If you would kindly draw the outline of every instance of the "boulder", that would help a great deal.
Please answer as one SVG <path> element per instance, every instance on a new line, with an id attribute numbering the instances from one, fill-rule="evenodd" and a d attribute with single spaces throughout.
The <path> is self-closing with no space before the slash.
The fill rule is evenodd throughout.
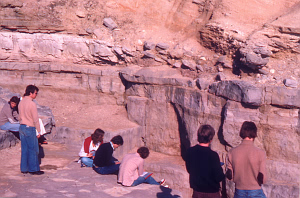
<path id="1" fill-rule="evenodd" d="M 158 51 L 163 50 L 167 50 L 169 48 L 169 44 L 165 43 L 157 43 L 156 46 L 156 48 Z"/>
<path id="2" fill-rule="evenodd" d="M 266 88 L 266 94 L 265 99 L 266 97 L 266 103 L 287 108 L 299 108 L 300 106 L 300 100 L 298 99 L 300 96 L 300 89 L 296 88 L 292 89 L 285 87 L 274 86 L 274 87 L 271 86 Z"/>
<path id="3" fill-rule="evenodd" d="M 155 59 L 156 57 L 153 53 L 146 51 L 141 52 L 144 54 L 144 57 L 149 58 Z"/>
<path id="4" fill-rule="evenodd" d="M 209 88 L 210 82 L 208 80 L 201 78 L 197 78 L 196 80 L 196 84 L 199 89 L 202 90 L 207 90 Z"/>
<path id="5" fill-rule="evenodd" d="M 260 50 L 256 48 L 252 48 L 251 46 L 247 46 L 247 47 L 242 48 L 241 47 L 239 51 L 241 56 L 240 59 L 241 62 L 246 66 L 254 70 L 260 69 L 266 65 L 269 61 L 269 55 L 266 51 L 268 50 L 264 48 L 263 48 Z"/>
<path id="6" fill-rule="evenodd" d="M 15 146 L 19 141 L 12 133 L 7 131 L 1 130 L 0 131 L 0 150 L 3 149 Z"/>
<path id="7" fill-rule="evenodd" d="M 145 41 L 144 44 L 144 49 L 146 50 L 150 50 L 154 49 L 156 45 L 154 45 L 156 44 L 150 41 Z"/>
<path id="8" fill-rule="evenodd" d="M 202 66 L 200 65 L 196 65 L 196 69 L 199 71 L 204 72 L 204 70 Z"/>
<path id="9" fill-rule="evenodd" d="M 194 81 L 191 78 L 183 77 L 180 75 L 179 71 L 170 68 L 166 66 L 162 66 L 160 67 L 147 67 L 140 69 L 135 70 L 131 69 L 125 69 L 121 71 L 120 75 L 127 81 L 135 83 L 149 84 L 164 85 L 170 85 L 181 86 L 194 87 L 195 85 Z"/>
<path id="10" fill-rule="evenodd" d="M 196 71 L 196 64 L 194 60 L 189 60 L 183 59 L 182 62 L 182 66 L 191 70 Z"/>
<path id="11" fill-rule="evenodd" d="M 261 106 L 263 103 L 263 88 L 254 86 L 251 84 L 245 81 L 235 80 L 231 80 L 233 81 L 222 81 L 218 83 L 213 83 L 210 87 L 208 92 L 213 93 L 217 95 L 217 96 L 221 96 L 227 98 L 231 100 L 240 102 L 253 105 L 256 106 Z"/>
<path id="12" fill-rule="evenodd" d="M 118 26 L 117 25 L 112 18 L 104 18 L 103 20 L 103 24 L 108 28 L 111 30 L 113 30 L 117 28 Z"/>
<path id="13" fill-rule="evenodd" d="M 299 83 L 295 80 L 291 79 L 284 79 L 283 82 L 286 87 L 297 88 L 298 84 Z"/>

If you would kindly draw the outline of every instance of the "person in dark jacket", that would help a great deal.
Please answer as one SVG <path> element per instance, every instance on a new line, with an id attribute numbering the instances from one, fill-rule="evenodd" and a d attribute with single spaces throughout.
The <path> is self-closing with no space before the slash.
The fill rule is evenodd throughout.
<path id="1" fill-rule="evenodd" d="M 211 150 L 209 146 L 215 134 L 214 129 L 209 125 L 202 125 L 198 130 L 198 140 L 199 144 L 189 148 L 186 155 L 186 167 L 189 174 L 190 187 L 193 189 L 193 193 L 192 198 L 220 198 L 220 183 L 225 177 L 225 176 L 221 167 L 219 156 L 216 152 Z"/>
<path id="2" fill-rule="evenodd" d="M 120 146 L 123 145 L 123 138 L 119 135 L 117 135 L 112 138 L 110 142 L 102 144 L 97 150 L 95 156 L 93 163 L 93 170 L 100 174 L 117 174 L 119 169 L 120 163 L 120 162 L 113 157 L 113 151 Z"/>

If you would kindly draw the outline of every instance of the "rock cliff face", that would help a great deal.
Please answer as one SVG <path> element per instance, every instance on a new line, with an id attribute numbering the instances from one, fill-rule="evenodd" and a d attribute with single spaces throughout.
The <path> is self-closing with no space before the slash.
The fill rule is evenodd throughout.
<path id="1" fill-rule="evenodd" d="M 117 1 L 70 1 L 66 0 L 35 2 L 28 0 L 18 1 L 6 0 L 0 2 L 0 86 L 22 93 L 27 84 L 35 84 L 49 94 L 60 93 L 66 101 L 71 95 L 76 102 L 101 105 L 116 104 L 126 109 L 129 120 L 139 125 L 136 134 L 141 135 L 145 144 L 153 151 L 172 156 L 181 156 L 182 162 L 187 148 L 196 144 L 196 131 L 201 124 L 211 124 L 217 132 L 212 144 L 212 149 L 218 152 L 222 162 L 228 150 L 240 143 L 239 130 L 244 120 L 253 121 L 258 125 L 259 133 L 254 143 L 267 152 L 267 164 L 269 181 L 263 187 L 267 197 L 299 197 L 299 162 L 300 108 L 298 83 L 300 75 L 299 63 L 300 43 L 300 4 L 296 1 L 256 1 L 238 2 L 230 0 L 207 0 L 133 1 L 129 0 Z M 181 183 L 174 181 L 174 187 L 189 194 L 187 175 L 180 172 Z M 233 197 L 234 184 L 227 181 L 226 189 L 228 197 Z M 149 167 L 171 175 L 171 171 L 161 169 L 154 165 Z"/>

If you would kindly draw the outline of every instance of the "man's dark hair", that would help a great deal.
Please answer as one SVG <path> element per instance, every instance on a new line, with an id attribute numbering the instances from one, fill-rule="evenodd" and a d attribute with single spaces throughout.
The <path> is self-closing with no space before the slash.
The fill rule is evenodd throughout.
<path id="1" fill-rule="evenodd" d="M 250 138 L 254 138 L 253 139 L 257 137 L 257 128 L 254 122 L 249 121 L 245 121 L 242 125 L 242 126 L 240 130 L 240 137 L 243 139 L 247 138 L 246 137 Z"/>
<path id="2" fill-rule="evenodd" d="M 92 139 L 94 144 L 98 144 L 96 143 L 101 142 L 103 141 L 103 139 L 105 132 L 101 129 L 97 128 L 91 136 Z"/>
<path id="3" fill-rule="evenodd" d="M 24 95 L 25 96 L 29 96 L 31 92 L 32 94 L 36 91 L 37 93 L 39 91 L 38 87 L 37 87 L 34 85 L 28 85 L 26 88 Z"/>
<path id="4" fill-rule="evenodd" d="M 198 142 L 201 143 L 207 143 L 211 142 L 211 141 L 213 138 L 215 134 L 215 131 L 212 126 L 208 125 L 203 125 L 199 127 L 197 135 L 198 135 Z"/>
<path id="5" fill-rule="evenodd" d="M 123 140 L 122 136 L 118 135 L 116 136 L 114 136 L 111 140 L 112 143 L 115 144 L 119 145 L 123 145 Z"/>
<path id="6" fill-rule="evenodd" d="M 137 153 L 139 154 L 141 158 L 145 159 L 149 156 L 149 152 L 150 153 L 148 148 L 146 147 L 141 147 L 137 149 Z"/>
<path id="7" fill-rule="evenodd" d="M 9 103 L 13 102 L 16 103 L 17 107 L 20 101 L 20 98 L 16 96 L 14 96 L 10 99 Z"/>

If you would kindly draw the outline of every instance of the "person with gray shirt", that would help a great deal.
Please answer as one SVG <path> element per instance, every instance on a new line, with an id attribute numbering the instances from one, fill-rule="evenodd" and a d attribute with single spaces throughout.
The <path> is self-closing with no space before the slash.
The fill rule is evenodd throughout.
<path id="1" fill-rule="evenodd" d="M 18 120 L 18 114 L 16 108 L 17 108 L 20 101 L 20 100 L 17 96 L 13 96 L 8 103 L 5 104 L 2 109 L 0 113 L 0 129 L 14 132 L 18 132 L 19 130 L 20 125 Z"/>

